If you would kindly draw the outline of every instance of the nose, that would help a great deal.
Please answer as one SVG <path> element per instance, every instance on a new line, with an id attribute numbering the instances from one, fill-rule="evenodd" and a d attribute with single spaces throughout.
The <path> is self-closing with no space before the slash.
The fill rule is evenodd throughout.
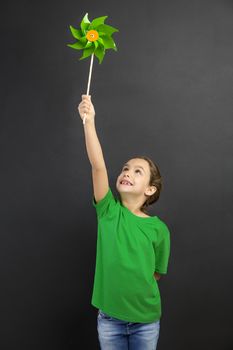
<path id="1" fill-rule="evenodd" d="M 128 174 L 124 174 L 123 179 L 130 181 L 131 181 L 131 179 L 129 175 Z"/>

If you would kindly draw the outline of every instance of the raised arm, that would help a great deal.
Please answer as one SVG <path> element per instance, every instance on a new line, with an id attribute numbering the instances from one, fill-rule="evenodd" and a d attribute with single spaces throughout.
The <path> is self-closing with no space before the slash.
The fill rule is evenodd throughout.
<path id="1" fill-rule="evenodd" d="M 91 97 L 86 95 L 82 95 L 82 100 L 79 105 L 78 108 L 81 119 L 83 119 L 86 113 L 86 117 L 84 127 L 85 140 L 88 157 L 92 168 L 92 177 L 93 183 L 94 195 L 96 202 L 100 201 L 106 194 L 109 188 L 109 184 L 107 171 L 105 163 L 101 146 L 96 132 L 95 123 L 95 110 L 93 105 L 91 101 Z"/>

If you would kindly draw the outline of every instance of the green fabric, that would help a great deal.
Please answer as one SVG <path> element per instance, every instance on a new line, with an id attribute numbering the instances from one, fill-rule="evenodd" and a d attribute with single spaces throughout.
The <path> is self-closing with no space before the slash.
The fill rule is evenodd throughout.
<path id="1" fill-rule="evenodd" d="M 132 322 L 149 323 L 160 319 L 161 315 L 161 301 L 159 287 L 154 275 L 155 271 L 162 274 L 166 274 L 170 252 L 170 233 L 166 224 L 156 216 L 148 217 L 140 217 L 132 213 L 129 209 L 124 206 L 118 198 L 115 198 L 110 187 L 107 193 L 97 204 L 93 195 L 92 203 L 96 210 L 98 225 L 97 242 L 96 261 L 93 291 L 91 304 L 111 316 L 125 321 Z"/>

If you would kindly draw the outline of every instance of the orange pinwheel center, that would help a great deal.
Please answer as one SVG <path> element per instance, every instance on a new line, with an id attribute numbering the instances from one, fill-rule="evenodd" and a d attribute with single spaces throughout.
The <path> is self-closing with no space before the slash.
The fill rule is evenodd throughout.
<path id="1" fill-rule="evenodd" d="M 88 40 L 89 41 L 93 42 L 97 40 L 98 40 L 99 36 L 98 32 L 95 30 L 91 30 L 87 32 L 86 37 Z"/>

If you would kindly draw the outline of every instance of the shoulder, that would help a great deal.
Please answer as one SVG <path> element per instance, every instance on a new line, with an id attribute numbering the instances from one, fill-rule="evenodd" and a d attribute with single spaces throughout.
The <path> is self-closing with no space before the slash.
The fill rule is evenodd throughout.
<path id="1" fill-rule="evenodd" d="M 160 218 L 158 218 L 157 223 L 157 228 L 159 232 L 163 237 L 166 236 L 170 236 L 170 230 L 168 225 Z"/>
<path id="2" fill-rule="evenodd" d="M 96 208 L 97 214 L 99 218 L 102 217 L 111 215 L 111 214 L 117 210 L 117 206 L 118 202 L 117 198 L 115 197 L 112 191 L 110 185 L 108 189 L 108 190 L 104 197 L 100 199 L 97 203 L 94 196 L 92 198 L 92 203 L 95 208 Z"/>
<path id="3" fill-rule="evenodd" d="M 157 216 L 158 220 L 157 221 L 159 226 L 166 228 L 168 228 L 168 225 L 164 220 Z"/>

